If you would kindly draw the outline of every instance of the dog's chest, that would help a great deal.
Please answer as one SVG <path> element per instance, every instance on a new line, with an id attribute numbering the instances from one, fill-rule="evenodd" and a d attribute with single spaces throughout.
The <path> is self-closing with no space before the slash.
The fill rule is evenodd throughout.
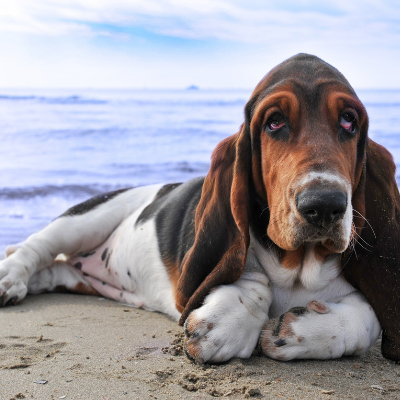
<path id="1" fill-rule="evenodd" d="M 251 248 L 270 281 L 273 298 L 269 313 L 269 318 L 275 318 L 294 306 L 304 306 L 309 302 L 313 300 L 327 301 L 337 297 L 349 294 L 355 290 L 340 274 L 340 255 L 333 256 L 324 261 L 319 261 L 310 245 L 302 259 L 296 267 L 290 269 L 283 267 L 274 251 L 266 250 L 257 240 L 251 240 Z"/>

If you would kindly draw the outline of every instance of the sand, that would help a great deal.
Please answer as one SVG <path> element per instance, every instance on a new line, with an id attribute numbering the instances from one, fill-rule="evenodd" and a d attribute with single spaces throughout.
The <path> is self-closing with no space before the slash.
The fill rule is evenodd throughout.
<path id="1" fill-rule="evenodd" d="M 34 296 L 29 296 L 19 305 L 0 310 L 0 399 L 140 399 L 210 399 L 214 397 L 226 397 L 232 399 L 251 398 L 328 399 L 400 399 L 400 365 L 382 358 L 378 343 L 363 357 L 350 357 L 329 361 L 311 361 L 279 362 L 264 357 L 254 356 L 247 360 L 234 359 L 225 364 L 216 366 L 192 364 L 182 352 L 182 328 L 163 315 L 135 309 L 102 298 L 65 294 L 45 294 Z"/>

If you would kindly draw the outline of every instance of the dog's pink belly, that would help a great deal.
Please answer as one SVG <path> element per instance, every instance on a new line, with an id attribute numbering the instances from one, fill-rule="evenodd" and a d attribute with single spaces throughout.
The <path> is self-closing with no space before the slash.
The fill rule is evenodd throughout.
<path id="1" fill-rule="evenodd" d="M 86 254 L 80 254 L 69 259 L 69 263 L 77 269 L 88 283 L 98 292 L 103 296 L 114 300 L 132 305 L 136 307 L 146 307 L 145 302 L 137 295 L 133 292 L 135 288 L 132 288 L 132 279 L 128 280 L 126 276 L 122 277 L 120 268 L 113 261 L 113 251 L 116 239 L 113 234 L 107 241 L 97 248 Z M 127 287 L 124 286 L 124 280 L 125 282 Z"/>
<path id="2" fill-rule="evenodd" d="M 118 272 L 112 267 L 112 263 L 110 261 L 113 251 L 113 239 L 109 238 L 106 242 L 99 247 L 86 254 L 82 254 L 69 259 L 70 264 L 82 272 L 84 277 L 91 277 L 121 290 L 122 286 L 118 279 Z"/>

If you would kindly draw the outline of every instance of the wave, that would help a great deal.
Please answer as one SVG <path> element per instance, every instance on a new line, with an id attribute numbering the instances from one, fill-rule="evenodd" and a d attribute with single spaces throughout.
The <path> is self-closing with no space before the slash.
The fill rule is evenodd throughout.
<path id="1" fill-rule="evenodd" d="M 0 95 L 0 100 L 15 101 L 36 101 L 41 103 L 56 104 L 105 104 L 109 101 L 98 99 L 92 99 L 74 95 L 70 96 L 62 97 L 52 97 L 29 95 Z"/>
<path id="2" fill-rule="evenodd" d="M 24 96 L 14 96 L 4 95 L 0 95 L 0 100 L 32 100 L 37 98 L 37 97 L 32 95 Z"/>
<path id="3" fill-rule="evenodd" d="M 127 103 L 132 105 L 148 107 L 149 106 L 160 106 L 183 107 L 188 106 L 219 107 L 244 106 L 246 102 L 246 99 L 225 100 L 212 100 L 190 99 L 172 100 L 168 99 L 162 100 L 145 100 L 137 99 L 111 100 L 88 98 L 76 95 L 61 97 L 53 97 L 30 95 L 0 95 L 0 101 L 32 101 L 49 104 L 64 104 L 68 105 L 73 104 L 89 104 L 93 105 L 100 104 L 106 104 L 110 102 Z M 400 102 L 364 102 L 365 107 L 400 107 Z"/>
<path id="4" fill-rule="evenodd" d="M 133 187 L 157 183 L 182 182 L 195 177 L 204 175 L 208 172 L 209 164 L 202 162 L 184 162 L 170 162 L 155 164 L 141 164 L 115 163 L 111 164 L 107 174 L 102 176 L 88 176 L 85 178 L 96 180 L 106 180 L 106 183 L 95 183 L 93 182 L 56 185 L 57 184 L 47 184 L 35 186 L 13 187 L 0 187 L 0 200 L 26 200 L 39 197 L 51 197 L 68 199 L 83 198 L 88 198 L 103 193 L 128 187 Z M 57 171 L 56 175 L 60 175 L 62 171 Z M 119 183 L 111 183 L 114 181 Z"/>
<path id="5" fill-rule="evenodd" d="M 140 107 L 153 107 L 157 106 L 180 107 L 190 106 L 215 107 L 243 106 L 246 102 L 246 98 L 229 100 L 195 99 L 189 98 L 175 99 L 149 100 L 133 98 L 119 99 L 104 99 L 88 98 L 77 95 L 55 97 L 31 95 L 0 95 L 0 101 L 31 101 L 40 103 L 53 104 L 106 104 L 112 102 L 132 105 Z"/>
<path id="6" fill-rule="evenodd" d="M 153 164 L 144 164 L 116 163 L 112 163 L 111 167 L 124 170 L 129 169 L 141 173 L 163 171 L 172 171 L 188 173 L 193 173 L 198 172 L 203 173 L 207 173 L 209 167 L 209 163 L 201 162 L 192 162 L 182 161 L 180 162 L 169 162 Z"/>
<path id="7" fill-rule="evenodd" d="M 239 106 L 243 107 L 246 103 L 246 99 L 225 100 L 211 100 L 189 99 L 186 98 L 181 100 L 172 100 L 166 99 L 161 101 L 157 100 L 139 100 L 135 99 L 129 100 L 129 103 L 139 106 L 166 106 L 171 107 L 184 106 L 182 107 L 189 106 L 191 107 L 196 106 L 212 107 Z"/>
<path id="8" fill-rule="evenodd" d="M 50 196 L 55 197 L 73 198 L 80 197 L 87 197 L 94 196 L 98 194 L 120 189 L 121 189 L 130 185 L 121 185 L 99 184 L 77 185 L 65 185 L 51 185 L 35 186 L 16 188 L 0 188 L 0 200 L 17 200 L 15 199 L 23 200 L 30 199 L 34 197 L 46 197 Z"/>

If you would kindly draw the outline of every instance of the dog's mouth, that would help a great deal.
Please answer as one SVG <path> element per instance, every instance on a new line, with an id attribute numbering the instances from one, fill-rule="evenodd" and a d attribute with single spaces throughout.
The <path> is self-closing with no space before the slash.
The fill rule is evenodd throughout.
<path id="1" fill-rule="evenodd" d="M 342 220 L 328 227 L 316 226 L 309 224 L 300 225 L 295 233 L 293 243 L 293 248 L 298 248 L 304 245 L 310 244 L 319 245 L 334 253 L 341 253 L 347 248 L 350 238 L 345 236 L 344 233 L 343 221 Z"/>
<path id="2" fill-rule="evenodd" d="M 307 245 L 316 245 L 321 246 L 326 249 L 326 253 L 341 253 L 345 251 L 350 243 L 351 235 L 351 220 L 348 228 L 347 218 L 339 220 L 334 224 L 332 224 L 327 227 L 313 225 L 297 218 L 287 224 L 282 223 L 279 230 L 266 231 L 272 241 L 281 248 L 285 250 L 292 251 Z"/>

